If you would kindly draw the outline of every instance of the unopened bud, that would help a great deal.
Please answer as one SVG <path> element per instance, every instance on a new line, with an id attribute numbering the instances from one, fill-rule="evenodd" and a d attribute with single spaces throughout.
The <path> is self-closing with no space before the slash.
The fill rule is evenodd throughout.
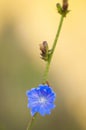
<path id="1" fill-rule="evenodd" d="M 68 7 L 68 0 L 63 0 L 62 3 L 62 7 L 58 2 L 56 5 L 58 12 L 58 13 L 64 17 L 65 17 L 68 12 L 69 12 Z"/>
<path id="2" fill-rule="evenodd" d="M 40 44 L 40 49 L 42 53 L 42 54 L 46 54 L 46 53 L 48 46 L 47 42 L 45 41 L 44 40 L 42 44 Z"/>
<path id="3" fill-rule="evenodd" d="M 41 43 L 40 46 L 41 54 L 39 54 L 43 57 L 40 57 L 46 61 L 48 58 L 48 45 L 47 41 L 43 41 L 42 45 Z"/>
<path id="4" fill-rule="evenodd" d="M 68 7 L 68 0 L 63 0 L 63 6 L 62 7 L 63 11 L 67 11 Z"/>
<path id="5" fill-rule="evenodd" d="M 56 5 L 58 12 L 58 13 L 62 14 L 62 8 L 60 4 L 61 3 L 57 3 Z"/>

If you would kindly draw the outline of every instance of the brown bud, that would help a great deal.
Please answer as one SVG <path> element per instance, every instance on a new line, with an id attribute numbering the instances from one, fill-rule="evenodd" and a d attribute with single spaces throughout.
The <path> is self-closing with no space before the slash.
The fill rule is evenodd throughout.
<path id="1" fill-rule="evenodd" d="M 40 44 L 41 56 L 45 57 L 48 50 L 48 45 L 47 41 L 43 41 L 43 42 L 44 43 Z"/>
<path id="2" fill-rule="evenodd" d="M 63 0 L 63 6 L 62 7 L 63 11 L 67 11 L 68 7 L 68 0 Z"/>

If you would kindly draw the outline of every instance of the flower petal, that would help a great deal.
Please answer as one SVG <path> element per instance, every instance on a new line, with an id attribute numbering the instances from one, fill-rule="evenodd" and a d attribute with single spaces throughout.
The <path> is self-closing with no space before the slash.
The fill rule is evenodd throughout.
<path id="1" fill-rule="evenodd" d="M 26 94 L 28 98 L 28 108 L 30 108 L 32 117 L 35 113 L 39 112 L 37 113 L 40 113 L 40 115 L 45 116 L 43 115 L 50 114 L 52 109 L 55 107 L 54 103 L 56 96 L 55 92 L 53 91 L 51 87 L 46 84 L 44 85 L 45 84 L 40 84 L 37 88 L 33 88 L 30 90 L 26 92 Z"/>

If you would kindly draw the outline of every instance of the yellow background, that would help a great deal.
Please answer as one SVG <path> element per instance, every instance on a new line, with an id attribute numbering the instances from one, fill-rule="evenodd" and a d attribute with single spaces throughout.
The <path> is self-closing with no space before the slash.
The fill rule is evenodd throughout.
<path id="1" fill-rule="evenodd" d="M 3 130 L 8 130 L 8 129 L 12 130 L 19 129 L 23 130 L 27 127 L 27 123 L 30 118 L 29 110 L 27 108 L 27 99 L 25 94 L 27 89 L 37 86 L 41 82 L 45 66 L 45 63 L 40 59 L 40 55 L 39 44 L 46 40 L 51 48 L 58 26 L 60 18 L 59 14 L 57 13 L 56 6 L 56 2 L 63 2 L 60 0 L 0 0 L 0 78 L 0 93 L 1 97 L 0 102 L 1 102 L 0 113 L 0 126 L 0 130 L 5 129 Z M 47 129 L 53 130 L 51 129 L 58 130 L 56 129 L 63 130 L 86 130 L 86 1 L 84 0 L 81 1 L 77 0 L 69 0 L 69 8 L 70 12 L 64 20 L 61 32 L 55 52 L 53 58 L 49 74 L 49 81 L 51 85 L 57 94 L 57 99 L 56 103 L 57 107 L 53 110 L 51 115 L 43 118 L 39 116 L 33 128 L 37 130 L 42 129 L 48 130 Z M 40 125 L 38 124 L 40 119 Z"/>

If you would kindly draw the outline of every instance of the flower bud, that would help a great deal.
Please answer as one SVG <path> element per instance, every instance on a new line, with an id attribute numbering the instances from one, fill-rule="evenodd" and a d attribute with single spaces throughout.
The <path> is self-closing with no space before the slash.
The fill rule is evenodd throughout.
<path id="1" fill-rule="evenodd" d="M 67 11 L 68 7 L 68 0 L 63 0 L 63 6 L 62 7 L 63 11 Z"/>
<path id="2" fill-rule="evenodd" d="M 40 46 L 41 54 L 39 54 L 43 57 L 40 57 L 46 61 L 47 61 L 48 57 L 48 45 L 47 41 L 43 41 L 42 45 L 41 43 Z"/>

